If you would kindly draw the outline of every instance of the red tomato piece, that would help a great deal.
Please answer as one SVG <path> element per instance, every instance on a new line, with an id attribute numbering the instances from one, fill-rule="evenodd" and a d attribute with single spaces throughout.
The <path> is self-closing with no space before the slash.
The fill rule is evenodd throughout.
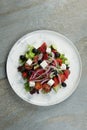
<path id="1" fill-rule="evenodd" d="M 70 73 L 70 70 L 69 69 L 65 69 L 67 70 L 64 70 L 64 74 L 67 79 Z"/>
<path id="2" fill-rule="evenodd" d="M 65 75 L 63 74 L 58 75 L 60 76 L 61 82 L 64 82 L 66 79 Z"/>
<path id="3" fill-rule="evenodd" d="M 55 87 L 56 86 L 59 84 L 59 80 L 57 76 L 53 78 L 54 82 L 55 82 L 53 86 Z"/>
<path id="4" fill-rule="evenodd" d="M 42 70 L 38 72 L 39 75 L 43 74 L 45 71 L 46 70 Z"/>
<path id="5" fill-rule="evenodd" d="M 43 60 L 47 60 L 48 58 L 48 53 L 44 53 L 43 58 Z"/>
<path id="6" fill-rule="evenodd" d="M 45 53 L 47 48 L 47 44 L 44 42 L 38 49 L 40 52 Z"/>
<path id="7" fill-rule="evenodd" d="M 33 57 L 35 58 L 32 60 L 36 63 L 38 60 L 38 56 L 37 55 Z"/>
<path id="8" fill-rule="evenodd" d="M 23 72 L 22 75 L 23 78 L 26 78 L 27 77 L 27 73 L 25 72 Z"/>
<path id="9" fill-rule="evenodd" d="M 44 83 L 42 86 L 43 90 L 46 92 L 50 92 L 51 88 L 47 83 Z"/>
<path id="10" fill-rule="evenodd" d="M 59 65 L 61 66 L 62 64 L 62 59 L 58 58 L 56 60 Z"/>
<path id="11" fill-rule="evenodd" d="M 40 90 L 42 88 L 42 84 L 40 82 L 36 82 L 35 84 L 35 88 L 38 90 Z"/>

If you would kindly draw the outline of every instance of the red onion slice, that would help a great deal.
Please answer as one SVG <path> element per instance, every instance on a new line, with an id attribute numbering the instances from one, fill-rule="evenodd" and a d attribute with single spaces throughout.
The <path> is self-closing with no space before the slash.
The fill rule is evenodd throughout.
<path id="1" fill-rule="evenodd" d="M 61 85 L 61 79 L 58 73 L 59 84 L 60 83 Z"/>
<path id="2" fill-rule="evenodd" d="M 40 69 L 38 70 L 37 70 L 33 77 L 34 79 L 38 73 L 44 69 Z"/>
<path id="3" fill-rule="evenodd" d="M 46 74 L 50 71 L 50 68 L 48 68 L 45 72 L 36 78 L 36 79 L 41 78 L 41 76 L 45 75 Z"/>
<path id="4" fill-rule="evenodd" d="M 42 84 L 48 81 L 50 79 L 45 79 L 40 83 Z"/>
<path id="5" fill-rule="evenodd" d="M 57 62 L 54 58 L 54 53 L 52 53 L 52 58 L 50 55 L 49 58 L 51 58 L 52 61 L 54 61 L 56 66 L 59 64 Z"/>
<path id="6" fill-rule="evenodd" d="M 54 66 L 50 65 L 49 68 L 52 68 L 57 70 L 58 72 L 58 69 Z"/>

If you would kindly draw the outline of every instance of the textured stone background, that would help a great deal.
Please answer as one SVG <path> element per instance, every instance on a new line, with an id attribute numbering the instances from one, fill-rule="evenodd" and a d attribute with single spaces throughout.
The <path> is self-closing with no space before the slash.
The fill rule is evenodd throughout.
<path id="1" fill-rule="evenodd" d="M 60 129 L 65 130 L 87 130 L 87 0 L 20 0 L 0 0 L 0 130 L 52 130 L 56 130 Z M 54 106 L 44 107 L 35 106 L 27 103 L 23 101 L 14 93 L 9 84 L 6 77 L 5 69 L 5 65 L 7 57 L 9 51 L 13 45 L 19 38 L 25 34 L 38 29 L 46 29 L 56 31 L 63 34 L 73 41 L 73 42 L 76 46 L 78 49 L 82 59 L 83 67 L 82 77 L 77 89 L 73 95 L 70 98 L 63 102 Z"/>

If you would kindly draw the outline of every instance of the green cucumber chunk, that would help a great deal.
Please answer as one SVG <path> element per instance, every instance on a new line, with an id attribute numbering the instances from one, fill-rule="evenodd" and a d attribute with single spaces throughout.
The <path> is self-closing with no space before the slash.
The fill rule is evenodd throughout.
<path id="1" fill-rule="evenodd" d="M 54 87 L 53 86 L 53 90 L 57 93 L 61 86 L 60 84 Z"/>
<path id="2" fill-rule="evenodd" d="M 65 62 L 66 65 L 69 65 L 70 63 L 67 59 Z"/>
<path id="3" fill-rule="evenodd" d="M 28 60 L 30 57 L 30 59 L 34 58 L 35 54 L 31 51 L 27 52 L 26 52 L 25 56 Z"/>

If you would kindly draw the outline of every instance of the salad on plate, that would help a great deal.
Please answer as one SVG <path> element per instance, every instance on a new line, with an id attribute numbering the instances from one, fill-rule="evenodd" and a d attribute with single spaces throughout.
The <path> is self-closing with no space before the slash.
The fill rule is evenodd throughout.
<path id="1" fill-rule="evenodd" d="M 38 48 L 31 45 L 28 45 L 28 47 L 25 53 L 26 54 L 20 55 L 19 59 L 19 63 L 20 63 L 17 69 L 21 74 L 24 80 L 24 84 L 25 90 L 29 92 L 31 94 L 37 93 L 38 95 L 41 91 L 44 94 L 46 94 L 52 91 L 53 89 L 56 93 L 61 87 L 65 87 L 67 86 L 66 81 L 68 78 L 70 74 L 70 69 L 69 62 L 65 55 L 66 54 L 62 54 L 56 49 L 57 48 L 53 45 L 48 46 L 45 42 L 40 46 Z"/>

